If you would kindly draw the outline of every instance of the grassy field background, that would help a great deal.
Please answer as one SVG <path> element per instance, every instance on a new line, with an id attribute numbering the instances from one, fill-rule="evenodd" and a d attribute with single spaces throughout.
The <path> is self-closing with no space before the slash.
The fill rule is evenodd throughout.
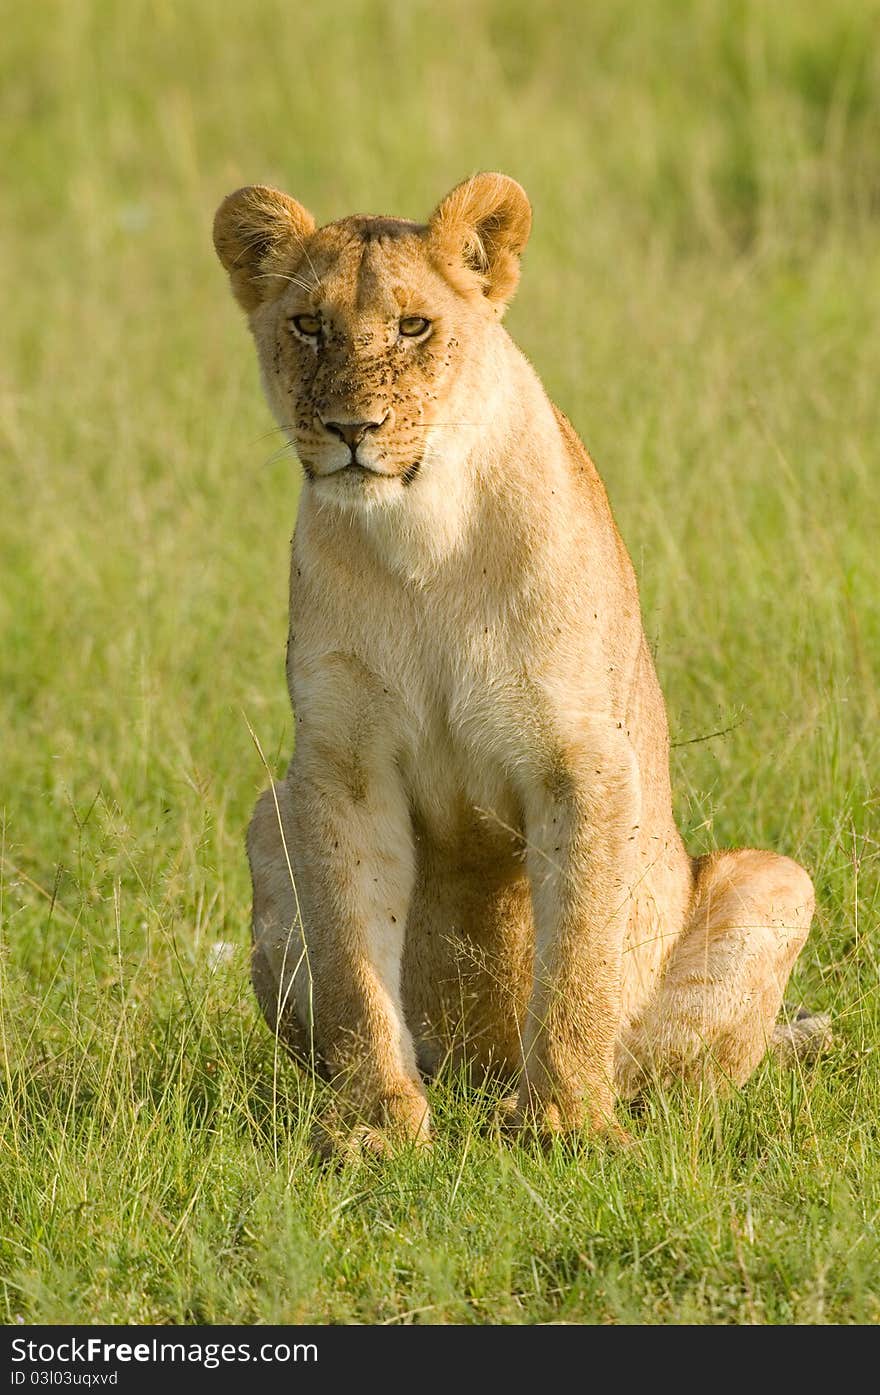
<path id="1" fill-rule="evenodd" d="M 880 554 L 880 10 L 875 3 L 530 3 L 525 0 L 217 4 L 207 0 L 44 0 L 9 17 L 0 60 L 0 136 L 8 189 L 1 230 L 0 578 L 0 1318 L 6 1322 L 874 1322 L 880 1319 L 878 985 Z M 659 1093 L 630 1125 L 640 1144 L 623 1157 L 589 1145 L 540 1157 L 494 1138 L 491 1100 L 445 1080 L 432 1089 L 438 1140 L 430 1157 L 320 1171 L 305 1144 L 314 1088 L 274 1053 L 247 984 L 249 889 L 242 835 L 265 773 L 247 730 L 250 721 L 274 769 L 282 770 L 293 740 L 284 680 L 287 554 L 299 483 L 289 458 L 277 459 L 251 346 L 210 245 L 212 210 L 229 189 L 255 180 L 285 187 L 325 221 L 356 211 L 423 217 L 454 182 L 481 167 L 514 174 L 533 198 L 535 225 L 509 327 L 597 459 L 641 581 L 644 614 L 670 709 L 677 813 L 694 852 L 729 843 L 773 846 L 804 861 L 818 884 L 818 918 L 793 980 L 794 997 L 835 1015 L 836 1049 L 806 1075 L 765 1065 L 742 1093 L 722 1104 Z"/>

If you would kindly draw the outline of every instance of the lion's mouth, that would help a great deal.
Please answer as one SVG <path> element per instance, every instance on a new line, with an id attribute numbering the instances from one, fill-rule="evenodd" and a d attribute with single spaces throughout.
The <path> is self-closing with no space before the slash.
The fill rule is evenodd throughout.
<path id="1" fill-rule="evenodd" d="M 324 471 L 315 468 L 314 464 L 302 460 L 302 464 L 305 472 L 310 481 L 316 482 L 349 478 L 366 478 L 389 479 L 395 477 L 385 472 L 353 460 L 332 470 Z"/>
<path id="2" fill-rule="evenodd" d="M 346 464 L 326 473 L 318 473 L 313 466 L 305 467 L 308 478 L 313 481 L 328 480 L 354 479 L 365 481 L 372 479 L 389 481 L 398 480 L 405 486 L 412 484 L 421 469 L 422 460 L 417 460 L 399 471 L 386 471 L 366 464 L 353 458 Z"/>

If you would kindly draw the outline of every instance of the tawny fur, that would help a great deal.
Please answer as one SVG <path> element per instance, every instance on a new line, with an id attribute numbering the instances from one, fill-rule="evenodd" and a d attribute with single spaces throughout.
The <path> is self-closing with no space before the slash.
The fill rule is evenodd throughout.
<path id="1" fill-rule="evenodd" d="M 297 1054 L 317 1060 L 338 1089 L 328 1133 L 386 1144 L 429 1136 L 423 1076 L 450 1059 L 519 1078 L 518 1120 L 549 1134 L 589 1128 L 618 1131 L 613 1106 L 657 1077 L 745 1082 L 771 1040 L 785 984 L 810 926 L 814 893 L 807 872 L 786 857 L 750 849 L 689 858 L 672 818 L 666 711 L 642 627 L 635 576 L 593 462 L 499 321 L 515 286 L 532 216 L 526 196 L 514 180 L 480 174 L 451 192 L 425 225 L 384 218 L 350 218 L 317 230 L 310 213 L 278 191 L 248 188 L 228 197 L 216 215 L 215 242 L 256 340 L 267 398 L 307 472 L 292 548 L 288 677 L 298 727 L 286 779 L 260 798 L 247 838 L 254 888 L 253 982 L 267 1020 Z M 415 316 L 431 322 L 422 336 L 402 333 Z"/>

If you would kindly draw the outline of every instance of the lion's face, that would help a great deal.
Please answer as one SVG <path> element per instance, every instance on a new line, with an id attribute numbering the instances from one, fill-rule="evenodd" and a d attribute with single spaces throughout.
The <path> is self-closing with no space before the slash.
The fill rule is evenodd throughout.
<path id="1" fill-rule="evenodd" d="M 387 218 L 348 218 L 318 230 L 305 210 L 277 191 L 257 187 L 229 196 L 216 216 L 215 242 L 239 300 L 249 312 L 270 405 L 295 447 L 311 486 L 326 500 L 357 507 L 401 496 L 427 468 L 439 444 L 480 423 L 461 418 L 469 367 L 483 362 L 501 310 L 516 286 L 518 257 L 529 231 L 529 206 L 519 186 L 501 176 L 480 176 L 450 193 L 426 226 Z"/>
<path id="2" fill-rule="evenodd" d="M 431 427 L 441 418 L 450 382 L 461 368 L 462 342 L 480 336 L 482 317 L 426 262 L 422 234 L 411 225 L 383 220 L 350 219 L 315 234 L 277 300 L 260 318 L 261 357 L 272 406 L 293 440 L 307 477 L 327 495 L 381 496 L 390 483 L 406 489 L 421 469 Z"/>

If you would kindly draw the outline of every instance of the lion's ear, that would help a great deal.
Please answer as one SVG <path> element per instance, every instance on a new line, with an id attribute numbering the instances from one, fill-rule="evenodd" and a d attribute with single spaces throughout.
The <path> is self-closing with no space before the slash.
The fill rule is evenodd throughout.
<path id="1" fill-rule="evenodd" d="M 474 277 L 488 299 L 501 310 L 513 296 L 519 280 L 519 259 L 527 243 L 531 227 L 531 206 L 523 189 L 516 181 L 500 173 L 480 173 L 458 185 L 440 203 L 429 220 L 429 237 L 448 270 L 455 272 L 457 263 L 465 268 L 472 285 Z"/>
<path id="2" fill-rule="evenodd" d="M 213 228 L 214 245 L 219 258 L 230 277 L 233 292 L 244 309 L 250 313 L 262 302 L 274 298 L 283 287 L 284 277 L 281 267 L 315 229 L 315 221 L 311 214 L 292 198 L 275 189 L 259 185 L 242 188 L 227 196 L 216 213 Z"/>

